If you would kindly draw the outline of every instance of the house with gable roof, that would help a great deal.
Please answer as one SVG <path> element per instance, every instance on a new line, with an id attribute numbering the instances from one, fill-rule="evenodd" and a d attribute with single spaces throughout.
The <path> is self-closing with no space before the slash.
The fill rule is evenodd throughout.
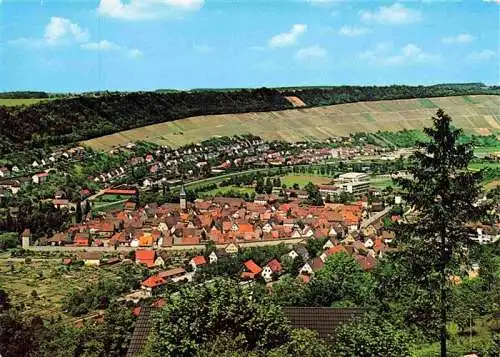
<path id="1" fill-rule="evenodd" d="M 281 273 L 282 271 L 282 267 L 280 262 L 276 259 L 273 259 L 267 263 L 263 269 L 261 274 L 265 281 L 268 282 L 272 281 L 274 276 Z"/>
<path id="2" fill-rule="evenodd" d="M 252 259 L 245 261 L 243 265 L 243 271 L 240 276 L 244 279 L 251 279 L 251 280 L 255 279 L 261 274 L 262 270 L 262 268 L 257 265 Z"/>
<path id="3" fill-rule="evenodd" d="M 148 278 L 141 283 L 141 289 L 145 292 L 146 296 L 150 297 L 154 294 L 158 292 L 167 282 L 165 279 L 157 275 L 153 275 Z"/>
<path id="4" fill-rule="evenodd" d="M 151 250 L 136 250 L 135 253 L 135 259 L 137 264 L 143 264 L 147 266 L 149 268 L 151 268 L 155 266 L 155 251 Z"/>
<path id="5" fill-rule="evenodd" d="M 206 265 L 207 263 L 207 262 L 204 256 L 200 255 L 192 258 L 189 263 L 192 267 L 194 272 L 196 272 L 197 268 L 200 266 Z"/>
<path id="6" fill-rule="evenodd" d="M 348 254 L 348 252 L 346 248 L 342 245 L 339 244 L 330 248 L 321 254 L 320 257 L 323 261 L 324 263 L 328 257 L 334 254 L 339 254 L 341 253 Z"/>

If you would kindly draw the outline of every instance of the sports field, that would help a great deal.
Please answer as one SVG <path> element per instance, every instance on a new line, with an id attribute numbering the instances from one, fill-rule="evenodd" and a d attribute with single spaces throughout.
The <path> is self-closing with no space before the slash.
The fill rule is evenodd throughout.
<path id="1" fill-rule="evenodd" d="M 488 95 L 464 96 L 382 101 L 363 102 L 320 107 L 256 113 L 214 115 L 194 117 L 137 128 L 85 141 L 82 144 L 98 149 L 108 150 L 117 145 L 123 145 L 129 142 L 143 140 L 176 147 L 218 136 L 230 136 L 248 133 L 260 136 L 267 140 L 279 139 L 291 142 L 312 139 L 319 140 L 334 136 L 343 136 L 356 132 L 396 131 L 406 129 L 420 129 L 431 124 L 430 119 L 438 107 L 443 109 L 452 116 L 455 125 L 473 133 L 486 134 L 500 131 L 500 96 Z"/>

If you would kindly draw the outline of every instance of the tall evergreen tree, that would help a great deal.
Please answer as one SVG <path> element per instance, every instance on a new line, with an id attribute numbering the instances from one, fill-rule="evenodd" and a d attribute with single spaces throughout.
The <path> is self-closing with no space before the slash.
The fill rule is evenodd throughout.
<path id="1" fill-rule="evenodd" d="M 263 180 L 262 176 L 258 176 L 256 182 L 255 191 L 256 193 L 261 194 L 264 192 L 264 178 Z"/>
<path id="2" fill-rule="evenodd" d="M 439 325 L 442 357 L 446 357 L 446 329 L 448 301 L 448 284 L 451 268 L 467 262 L 467 248 L 471 243 L 465 224 L 480 217 L 486 208 L 475 204 L 480 193 L 481 172 L 468 171 L 468 165 L 473 156 L 472 147 L 467 144 L 460 144 L 458 140 L 461 130 L 453 128 L 451 124 L 452 119 L 440 109 L 433 119 L 433 127 L 424 129 L 424 133 L 429 137 L 428 142 L 418 144 L 421 150 L 413 154 L 413 165 L 409 170 L 413 178 L 400 178 L 396 180 L 404 190 L 404 197 L 414 212 L 397 229 L 398 250 L 410 267 L 415 279 L 425 285 L 427 289 L 439 290 L 439 297 L 435 296 L 440 312 Z"/>
<path id="3" fill-rule="evenodd" d="M 272 193 L 273 185 L 273 184 L 272 180 L 268 177 L 265 182 L 265 184 L 264 189 L 265 193 L 270 194 Z"/>
<path id="4" fill-rule="evenodd" d="M 76 205 L 75 216 L 76 223 L 81 223 L 82 221 L 82 217 L 83 215 L 82 210 L 81 203 L 79 200 Z"/>

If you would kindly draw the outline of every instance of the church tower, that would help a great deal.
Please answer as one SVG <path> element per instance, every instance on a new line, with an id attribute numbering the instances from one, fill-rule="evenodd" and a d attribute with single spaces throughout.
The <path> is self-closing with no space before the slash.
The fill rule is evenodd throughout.
<path id="1" fill-rule="evenodd" d="M 187 200 L 186 202 L 187 195 L 184 188 L 184 186 L 182 183 L 179 196 L 180 198 L 180 208 L 181 210 L 185 210 L 187 207 Z"/>

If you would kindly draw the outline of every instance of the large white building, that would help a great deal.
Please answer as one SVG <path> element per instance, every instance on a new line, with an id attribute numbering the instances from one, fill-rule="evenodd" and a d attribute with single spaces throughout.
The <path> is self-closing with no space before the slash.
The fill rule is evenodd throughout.
<path id="1" fill-rule="evenodd" d="M 369 177 L 368 174 L 364 173 L 353 172 L 349 172 L 349 173 L 342 174 L 335 180 L 339 183 L 353 183 L 364 182 L 369 181 Z"/>
<path id="2" fill-rule="evenodd" d="M 350 172 L 341 175 L 335 180 L 338 186 L 342 191 L 353 194 L 359 194 L 367 192 L 370 184 L 369 181 L 369 176 L 365 173 Z"/>

